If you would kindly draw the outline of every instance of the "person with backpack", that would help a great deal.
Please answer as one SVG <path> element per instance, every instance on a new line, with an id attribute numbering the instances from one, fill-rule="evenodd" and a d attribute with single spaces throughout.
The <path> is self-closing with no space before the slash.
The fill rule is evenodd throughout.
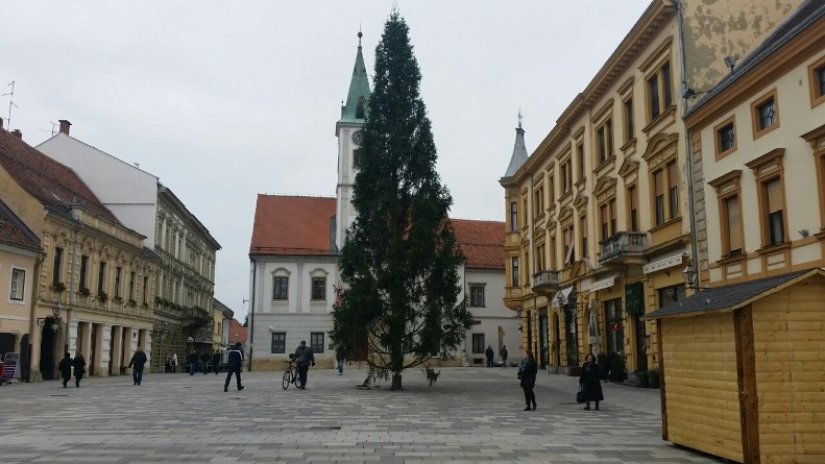
<path id="1" fill-rule="evenodd" d="M 73 362 L 69 352 L 66 352 L 64 358 L 59 362 L 58 368 L 62 375 L 63 381 L 63 387 L 67 389 L 67 384 L 71 378 L 72 374 Z"/>
<path id="2" fill-rule="evenodd" d="M 233 374 L 236 376 L 236 380 L 237 390 L 240 391 L 245 388 L 241 383 L 241 371 L 244 355 L 241 342 L 237 342 L 232 349 L 228 350 L 228 359 L 227 374 L 224 387 L 224 392 L 228 392 L 228 387 Z"/>

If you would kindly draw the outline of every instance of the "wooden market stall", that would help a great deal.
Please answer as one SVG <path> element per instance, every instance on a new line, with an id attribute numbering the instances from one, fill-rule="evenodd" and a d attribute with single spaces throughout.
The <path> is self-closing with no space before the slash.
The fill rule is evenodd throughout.
<path id="1" fill-rule="evenodd" d="M 644 318 L 656 320 L 658 328 L 662 403 L 663 438 L 674 443 L 739 462 L 754 463 L 825 463 L 825 269 L 812 269 L 719 288 L 702 290 L 690 297 L 652 312 Z"/>

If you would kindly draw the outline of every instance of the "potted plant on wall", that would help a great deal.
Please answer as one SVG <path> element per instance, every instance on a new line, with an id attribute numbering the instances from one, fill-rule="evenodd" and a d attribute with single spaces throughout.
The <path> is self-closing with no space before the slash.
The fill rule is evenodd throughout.
<path id="1" fill-rule="evenodd" d="M 87 297 L 90 296 L 90 289 L 85 287 L 79 289 L 78 294 L 81 296 Z"/>
<path id="2" fill-rule="evenodd" d="M 105 292 L 101 291 L 99 291 L 97 297 L 98 301 L 102 303 L 104 303 L 108 300 L 108 296 Z"/>
<path id="3" fill-rule="evenodd" d="M 66 285 L 62 282 L 56 282 L 58 283 L 54 283 L 51 287 L 51 290 L 57 292 L 62 292 L 66 290 Z"/>

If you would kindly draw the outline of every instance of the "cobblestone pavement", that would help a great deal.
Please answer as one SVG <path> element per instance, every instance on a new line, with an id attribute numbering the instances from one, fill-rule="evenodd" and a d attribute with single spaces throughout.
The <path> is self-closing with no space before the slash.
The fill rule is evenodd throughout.
<path id="1" fill-rule="evenodd" d="M 223 392 L 223 375 L 146 374 L 142 386 L 133 386 L 129 376 L 84 379 L 80 388 L 63 389 L 59 381 L 0 387 L 0 460 L 5 463 L 34 462 L 115 463 L 197 462 L 219 464 L 242 463 L 524 463 L 702 463 L 719 462 L 711 457 L 681 449 L 661 440 L 659 409 L 659 391 L 607 384 L 601 411 L 585 411 L 575 401 L 577 378 L 539 373 L 536 389 L 538 411 L 523 412 L 523 397 L 512 368 L 444 368 L 437 383 L 430 389 L 421 370 L 405 371 L 403 392 L 390 392 L 386 387 L 365 391 L 353 388 L 362 381 L 366 371 L 348 368 L 341 377 L 332 370 L 311 369 L 307 391 L 281 389 L 279 372 L 243 373 L 246 390 Z"/>

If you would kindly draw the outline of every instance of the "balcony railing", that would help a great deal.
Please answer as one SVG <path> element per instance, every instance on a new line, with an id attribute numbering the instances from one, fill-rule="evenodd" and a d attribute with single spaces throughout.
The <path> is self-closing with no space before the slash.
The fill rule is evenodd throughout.
<path id="1" fill-rule="evenodd" d="M 533 283 L 532 290 L 535 292 L 553 292 L 559 290 L 560 280 L 560 271 L 544 270 L 533 275 Z"/>
<path id="2" fill-rule="evenodd" d="M 618 232 L 609 238 L 601 242 L 600 264 L 605 265 L 611 264 L 616 265 L 643 264 L 645 261 L 644 254 L 648 241 L 646 232 Z"/>

